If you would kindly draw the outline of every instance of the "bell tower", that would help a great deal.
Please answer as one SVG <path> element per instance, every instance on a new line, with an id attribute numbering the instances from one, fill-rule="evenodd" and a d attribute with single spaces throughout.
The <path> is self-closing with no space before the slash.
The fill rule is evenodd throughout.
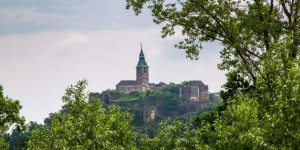
<path id="1" fill-rule="evenodd" d="M 148 86 L 149 82 L 149 72 L 148 68 L 149 68 L 145 60 L 144 54 L 142 48 L 142 44 L 141 47 L 141 51 L 140 49 L 139 59 L 138 63 L 136 67 L 136 80 L 138 85 L 142 85 L 142 87 Z"/>

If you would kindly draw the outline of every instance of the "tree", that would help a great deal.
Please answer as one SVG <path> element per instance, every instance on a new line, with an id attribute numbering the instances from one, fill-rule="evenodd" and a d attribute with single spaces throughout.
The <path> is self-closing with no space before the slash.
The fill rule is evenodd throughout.
<path id="1" fill-rule="evenodd" d="M 167 92 L 174 94 L 178 94 L 179 92 L 179 85 L 175 84 L 171 82 L 172 83 L 170 83 L 164 87 L 163 86 L 162 91 Z"/>
<path id="2" fill-rule="evenodd" d="M 228 109 L 222 112 L 222 117 L 218 116 L 214 121 L 209 123 L 202 120 L 199 131 L 199 138 L 202 144 L 206 144 L 215 148 L 221 149 L 230 147 L 232 149 L 247 149 L 251 148 L 256 149 L 298 149 L 299 145 L 299 140 L 300 134 L 299 129 L 300 119 L 299 115 L 300 93 L 300 62 L 299 58 L 291 59 L 286 50 L 294 42 L 288 37 L 281 40 L 278 44 L 270 46 L 272 52 L 265 56 L 267 58 L 262 62 L 263 68 L 257 79 L 257 89 L 254 91 L 248 94 L 240 92 L 233 96 L 228 104 Z"/>
<path id="3" fill-rule="evenodd" d="M 137 14 L 141 13 L 142 8 L 146 5 L 150 8 L 154 17 L 154 22 L 159 24 L 164 23 L 162 30 L 163 37 L 171 36 L 176 32 L 175 27 L 180 26 L 182 33 L 186 38 L 174 47 L 186 50 L 187 56 L 196 60 L 202 47 L 201 42 L 214 41 L 218 41 L 225 47 L 221 52 L 222 63 L 217 66 L 221 69 L 228 70 L 228 80 L 222 95 L 225 99 L 226 104 L 218 112 L 214 112 L 206 115 L 204 119 L 198 119 L 198 129 L 196 133 L 196 138 L 199 143 L 193 143 L 201 148 L 218 149 L 295 149 L 299 148 L 300 131 L 299 128 L 300 79 L 299 18 L 300 0 L 242 0 L 180 0 L 176 1 L 152 0 L 127 0 L 127 9 L 132 8 Z"/>
<path id="4" fill-rule="evenodd" d="M 199 0 L 180 0 L 176 1 L 154 0 L 126 0 L 127 4 L 126 9 L 132 8 L 138 16 L 146 4 L 152 12 L 153 21 L 158 24 L 164 23 L 162 30 L 162 37 L 171 36 L 176 32 L 175 27 L 182 27 L 181 32 L 186 38 L 174 46 L 180 49 L 185 49 L 187 56 L 192 59 L 198 59 L 199 52 L 202 48 L 201 42 L 218 41 L 225 47 L 221 52 L 222 63 L 219 66 L 220 69 L 239 72 L 243 78 L 249 80 L 249 83 L 255 85 L 257 76 L 261 72 L 262 66 L 261 62 L 265 59 L 265 55 L 270 52 L 271 46 L 279 42 L 283 38 L 289 35 L 292 41 L 292 43 L 286 52 L 290 58 L 296 58 L 299 54 L 298 46 L 300 42 L 299 30 L 300 2 L 297 0 L 267 0 L 263 1 L 259 0 Z"/>
<path id="5" fill-rule="evenodd" d="M 270 45 L 271 51 L 266 57 L 266 59 L 262 62 L 263 66 L 260 74 L 257 78 L 257 88 L 247 93 L 243 91 L 239 91 L 228 98 L 227 108 L 219 112 L 215 111 L 204 116 L 204 118 L 196 120 L 198 128 L 195 132 L 191 126 L 184 130 L 179 129 L 176 124 L 165 127 L 158 131 L 158 136 L 152 139 L 146 138 L 145 146 L 148 147 L 160 146 L 160 137 L 168 146 L 171 143 L 172 148 L 185 149 L 189 149 L 177 142 L 186 139 L 191 139 L 189 145 L 195 149 L 283 149 L 298 149 L 300 141 L 300 132 L 299 128 L 300 120 L 300 58 L 291 59 L 286 51 L 292 42 L 291 38 L 287 37 L 275 45 Z M 194 133 L 191 137 L 187 138 L 183 136 L 188 131 Z M 163 139 L 166 137 L 171 137 L 170 141 Z"/>
<path id="6" fill-rule="evenodd" d="M 280 41 L 279 43 L 271 46 L 272 50 L 269 54 L 265 56 L 266 58 L 263 63 L 265 67 L 264 67 L 257 83 L 259 87 L 256 96 L 260 105 L 259 108 L 260 111 L 259 118 L 261 118 L 262 128 L 266 129 L 266 138 L 268 142 L 273 146 L 281 147 L 279 149 L 286 149 L 291 148 L 295 149 L 299 148 L 300 144 L 300 134 L 299 130 L 300 118 L 300 107 L 299 109 L 300 101 L 300 58 L 291 59 L 290 54 L 286 52 L 289 48 L 293 47 L 294 42 L 292 38 L 288 36 Z"/>
<path id="7" fill-rule="evenodd" d="M 251 92 L 256 88 L 252 85 L 243 77 L 237 72 L 231 72 L 227 74 L 227 82 L 222 86 L 224 90 L 221 90 L 220 95 L 223 101 L 223 105 L 219 108 L 219 111 L 225 110 L 227 106 L 229 100 L 238 93 L 249 93 Z"/>
<path id="8" fill-rule="evenodd" d="M 172 124 L 171 125 L 166 123 L 161 123 L 160 126 L 158 134 L 153 138 L 149 138 L 148 136 L 144 137 L 141 141 L 141 145 L 140 149 L 150 150 L 155 149 L 182 149 L 193 150 L 197 148 L 197 140 L 195 137 L 195 130 L 192 129 L 191 124 L 185 124 L 180 122 L 176 122 Z"/>
<path id="9" fill-rule="evenodd" d="M 28 147 L 28 142 L 33 130 L 35 130 L 43 128 L 43 125 L 39 124 L 36 122 L 31 121 L 27 124 L 26 125 L 26 129 L 23 131 L 18 131 L 17 129 L 13 129 L 11 134 L 10 134 L 8 142 L 9 144 L 9 148 L 10 150 L 23 149 L 27 149 Z"/>
<path id="10" fill-rule="evenodd" d="M 148 91 L 146 95 L 148 95 L 147 98 L 149 98 L 151 100 L 162 100 L 164 101 L 164 105 L 161 106 L 157 109 L 160 109 L 165 116 L 170 116 L 174 115 L 173 113 L 179 109 L 179 98 L 178 94 L 179 92 L 175 94 L 173 91 L 177 89 L 178 89 L 178 87 L 172 88 L 173 86 L 172 84 L 169 89 L 167 86 L 166 89 L 160 90 L 158 90 Z M 172 91 L 167 91 L 170 89 Z"/>
<path id="11" fill-rule="evenodd" d="M 87 84 L 87 80 L 78 81 L 78 82 L 75 86 L 71 86 L 65 90 L 66 92 L 62 99 L 65 104 L 62 111 L 52 114 L 51 117 L 50 127 L 44 126 L 42 129 L 34 130 L 29 143 L 29 147 L 35 149 L 101 149 L 134 149 L 135 145 L 134 141 L 137 135 L 133 132 L 133 128 L 130 124 L 132 117 L 128 112 L 121 112 L 119 106 L 111 105 L 106 108 L 103 106 L 100 100 L 94 100 L 91 102 L 88 101 L 88 94 L 84 92 Z"/>
<path id="12" fill-rule="evenodd" d="M 14 127 L 16 127 L 17 130 L 21 130 L 24 124 L 25 120 L 24 118 L 19 115 L 20 111 L 20 109 L 23 107 L 19 104 L 21 103 L 17 100 L 14 100 L 8 97 L 4 97 L 3 90 L 3 88 L 0 84 L 0 149 L 4 149 L 7 148 L 8 144 L 7 146 L 8 135 L 7 132 L 9 128 Z"/>

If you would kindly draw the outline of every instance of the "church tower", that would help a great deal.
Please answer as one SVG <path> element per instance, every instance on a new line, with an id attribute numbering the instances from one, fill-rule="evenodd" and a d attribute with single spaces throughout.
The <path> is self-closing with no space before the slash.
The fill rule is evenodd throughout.
<path id="1" fill-rule="evenodd" d="M 141 47 L 141 50 L 139 56 L 139 61 L 136 68 L 136 80 L 138 85 L 142 85 L 142 91 L 145 91 L 147 86 L 148 86 L 149 82 L 149 73 L 148 68 L 149 68 L 145 60 L 144 54 L 142 49 L 142 45 Z"/>

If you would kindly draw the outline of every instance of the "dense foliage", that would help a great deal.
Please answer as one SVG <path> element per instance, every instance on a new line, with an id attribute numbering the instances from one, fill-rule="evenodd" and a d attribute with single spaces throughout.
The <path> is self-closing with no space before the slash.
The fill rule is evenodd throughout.
<path id="1" fill-rule="evenodd" d="M 300 120 L 299 114 L 300 92 L 300 59 L 290 60 L 286 59 L 284 46 L 277 45 L 273 48 L 279 53 L 268 56 L 275 59 L 268 59 L 263 63 L 267 66 L 263 70 L 263 75 L 257 78 L 258 89 L 253 92 L 248 93 L 238 93 L 231 97 L 229 102 L 227 108 L 219 113 L 214 112 L 209 114 L 210 116 L 198 120 L 198 130 L 180 123 L 182 127 L 180 129 L 177 124 L 167 126 L 163 125 L 157 136 L 152 139 L 147 138 L 144 146 L 148 149 L 152 147 L 159 147 L 167 149 L 173 148 L 192 149 L 299 149 L 299 138 L 300 134 L 299 130 Z M 289 66 L 288 69 L 284 69 L 283 66 Z M 268 82 L 271 77 L 274 82 Z M 163 141 L 167 144 L 163 144 L 159 141 Z M 170 140 L 165 138 L 170 136 Z M 188 144 L 183 143 L 188 141 Z"/>
<path id="2" fill-rule="evenodd" d="M 205 107 L 197 111 L 195 107 L 188 108 L 180 105 L 179 90 L 180 85 L 178 84 L 171 83 L 165 86 L 155 89 L 149 90 L 145 92 L 122 93 L 120 98 L 116 101 L 113 101 L 117 104 L 122 106 L 123 110 L 129 110 L 134 116 L 134 120 L 133 118 L 132 124 L 138 132 L 140 137 L 144 135 L 147 135 L 152 138 L 157 134 L 158 127 L 161 122 L 165 122 L 170 125 L 175 121 L 188 122 L 196 116 L 202 116 L 208 112 L 213 111 L 218 104 L 212 104 Z M 155 110 L 155 119 L 150 121 L 148 117 L 145 113 L 148 109 Z M 221 103 L 220 98 L 217 94 L 210 93 L 210 101 L 217 102 Z M 140 141 L 137 142 L 140 143 Z"/>
<path id="3" fill-rule="evenodd" d="M 265 54 L 270 52 L 271 47 L 289 34 L 293 42 L 286 51 L 289 57 L 294 58 L 298 55 L 299 35 L 299 28 L 300 4 L 298 0 L 234 0 L 180 0 L 176 1 L 154 0 L 126 0 L 127 4 L 126 8 L 134 10 L 137 15 L 141 13 L 142 9 L 146 6 L 152 11 L 153 21 L 158 24 L 163 24 L 162 33 L 162 37 L 171 36 L 176 32 L 181 31 L 185 38 L 175 46 L 180 49 L 185 49 L 188 57 L 193 59 L 198 57 L 199 53 L 202 48 L 202 42 L 213 41 L 220 42 L 225 48 L 221 51 L 222 62 L 219 66 L 220 69 L 233 70 L 237 70 L 243 77 L 247 77 L 254 85 L 257 77 L 262 68 L 262 62 L 265 58 Z M 176 27 L 181 27 L 179 31 Z"/>
<path id="4" fill-rule="evenodd" d="M 213 112 L 197 118 L 198 129 L 183 130 L 175 124 L 167 127 L 176 131 L 166 133 L 166 129 L 160 130 L 157 137 L 152 140 L 152 147 L 159 146 L 166 149 L 171 147 L 162 145 L 159 141 L 166 135 L 173 138 L 173 148 L 192 149 L 182 144 L 178 145 L 178 141 L 187 140 L 194 146 L 193 149 L 299 149 L 300 121 L 299 111 L 300 95 L 300 75 L 299 28 L 300 4 L 299 0 L 269 0 L 265 1 L 255 0 L 251 1 L 246 0 L 242 1 L 230 0 L 223 1 L 191 0 L 168 1 L 160 0 L 127 0 L 127 9 L 132 8 L 138 15 L 146 4 L 152 12 L 155 23 L 163 23 L 162 36 L 172 35 L 177 31 L 175 27 L 180 26 L 182 33 L 186 38 L 175 47 L 185 49 L 188 57 L 197 59 L 202 46 L 200 42 L 213 41 L 219 41 L 224 47 L 221 53 L 222 62 L 218 68 L 228 70 L 227 77 L 228 79 L 221 94 L 225 104 Z M 189 133 L 195 133 L 192 137 L 181 136 Z"/>
<path id="5" fill-rule="evenodd" d="M 29 124 L 26 124 L 25 129 L 24 131 L 18 131 L 17 129 L 13 129 L 12 132 L 9 137 L 8 144 L 9 142 L 9 148 L 10 150 L 23 149 L 27 149 L 28 147 L 28 143 L 31 136 L 33 130 L 35 130 L 43 128 L 43 125 L 39 124 L 35 122 L 30 121 Z"/>
<path id="6" fill-rule="evenodd" d="M 24 124 L 25 120 L 24 118 L 19 115 L 21 107 L 20 103 L 18 100 L 14 100 L 8 97 L 5 97 L 3 93 L 3 89 L 1 85 L 0 86 L 0 149 L 4 149 L 8 147 L 7 141 L 9 137 L 7 131 L 11 128 L 9 127 L 14 127 L 19 131 L 21 130 Z"/>
<path id="7" fill-rule="evenodd" d="M 62 99 L 65 104 L 64 109 L 59 112 L 52 114 L 50 126 L 45 126 L 33 131 L 29 143 L 29 147 L 33 149 L 84 149 L 135 149 L 135 139 L 136 135 L 133 131 L 133 127 L 129 124 L 133 117 L 128 112 L 121 112 L 119 107 L 112 105 L 107 108 L 103 107 L 101 102 L 97 100 L 88 101 L 87 93 L 84 92 L 87 84 L 85 80 L 77 82 L 77 84 L 66 89 L 66 92 Z"/>

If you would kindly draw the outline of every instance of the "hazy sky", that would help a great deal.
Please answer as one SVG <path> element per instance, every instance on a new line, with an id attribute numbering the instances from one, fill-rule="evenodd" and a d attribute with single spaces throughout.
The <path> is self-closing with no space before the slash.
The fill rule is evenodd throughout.
<path id="1" fill-rule="evenodd" d="M 49 113 L 58 111 L 63 104 L 61 98 L 64 94 L 65 88 L 83 78 L 89 81 L 88 91 L 99 92 L 108 88 L 113 89 L 120 80 L 135 80 L 135 68 L 137 64 L 141 41 L 150 73 L 150 82 L 157 83 L 161 81 L 168 83 L 173 82 L 178 83 L 189 80 L 201 80 L 209 86 L 210 92 L 220 91 L 221 85 L 225 83 L 225 72 L 217 70 L 217 65 L 220 61 L 219 52 L 223 47 L 215 43 L 206 43 L 198 61 L 193 61 L 186 58 L 183 50 L 176 49 L 173 45 L 183 38 L 179 33 L 172 37 L 164 39 L 160 37 L 160 26 L 153 23 L 152 18 L 148 10 L 144 10 L 144 13 L 137 17 L 133 12 L 125 9 L 125 0 L 42 0 L 0 0 L 0 83 L 4 88 L 4 94 L 14 99 L 20 100 L 22 106 L 21 115 L 25 116 L 27 121 L 37 121 L 42 123 Z"/>

